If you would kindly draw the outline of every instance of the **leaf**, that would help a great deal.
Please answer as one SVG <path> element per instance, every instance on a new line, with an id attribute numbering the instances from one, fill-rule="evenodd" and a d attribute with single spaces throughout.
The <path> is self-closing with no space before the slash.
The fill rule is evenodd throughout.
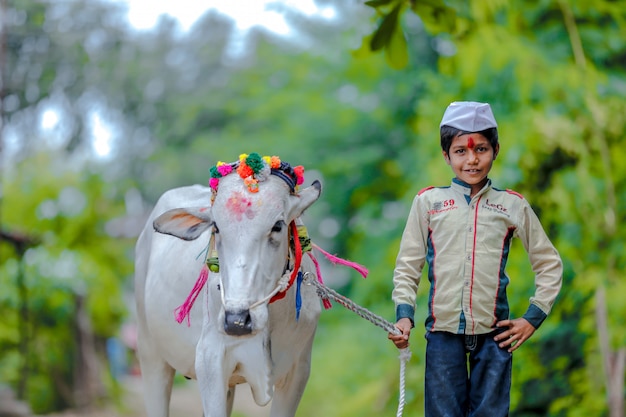
<path id="1" fill-rule="evenodd" d="M 393 0 L 371 0 L 365 2 L 365 5 L 375 8 L 376 8 L 390 4 Z"/>
<path id="2" fill-rule="evenodd" d="M 412 2 L 412 9 L 422 20 L 428 31 L 432 33 L 446 32 L 453 33 L 456 29 L 456 10 L 453 8 L 446 5 L 443 0 L 422 0 L 418 1 Z"/>
<path id="3" fill-rule="evenodd" d="M 370 43 L 370 47 L 373 52 L 381 49 L 388 45 L 398 24 L 398 20 L 400 9 L 402 8 L 402 4 L 398 4 L 393 8 L 391 12 L 384 17 L 380 25 L 376 31 Z"/>
<path id="4" fill-rule="evenodd" d="M 388 62 L 391 67 L 397 70 L 407 67 L 409 61 L 408 50 L 405 36 L 400 25 L 397 25 L 386 48 L 386 57 Z"/>

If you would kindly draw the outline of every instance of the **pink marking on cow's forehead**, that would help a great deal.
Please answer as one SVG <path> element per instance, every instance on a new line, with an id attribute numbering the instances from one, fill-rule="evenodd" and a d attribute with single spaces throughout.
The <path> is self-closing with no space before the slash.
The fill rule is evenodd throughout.
<path id="1" fill-rule="evenodd" d="M 234 191 L 228 199 L 227 198 L 226 207 L 230 214 L 234 216 L 237 221 L 241 221 L 244 215 L 249 219 L 253 219 L 256 214 L 253 205 L 253 200 L 247 197 L 242 193 L 238 191 Z"/>
<path id="2" fill-rule="evenodd" d="M 467 144 L 467 146 L 469 149 L 473 149 L 475 145 L 474 139 L 471 135 L 468 139 Z"/>

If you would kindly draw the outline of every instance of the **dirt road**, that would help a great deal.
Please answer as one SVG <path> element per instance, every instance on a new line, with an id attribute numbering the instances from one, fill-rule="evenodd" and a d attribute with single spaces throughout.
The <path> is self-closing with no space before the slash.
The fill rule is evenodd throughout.
<path id="1" fill-rule="evenodd" d="M 114 406 L 88 412 L 73 412 L 69 411 L 64 413 L 46 415 L 46 417 L 146 417 L 144 407 L 140 376 L 127 376 L 123 381 L 125 392 L 123 399 L 123 404 L 118 407 Z M 202 408 L 196 381 L 187 381 L 175 385 L 172 396 L 170 417 L 202 417 Z M 232 417 L 268 417 L 270 406 L 260 407 L 254 403 L 248 384 L 238 385 L 233 413 Z"/>

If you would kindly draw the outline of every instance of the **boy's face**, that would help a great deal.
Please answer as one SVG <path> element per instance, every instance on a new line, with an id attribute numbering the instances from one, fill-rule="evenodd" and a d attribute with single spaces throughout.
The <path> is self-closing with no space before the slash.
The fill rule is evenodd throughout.
<path id="1" fill-rule="evenodd" d="M 499 144 L 494 150 L 487 138 L 478 133 L 470 133 L 457 136 L 454 138 L 450 147 L 449 153 L 442 152 L 445 160 L 451 167 L 457 178 L 471 186 L 471 196 L 475 195 L 486 183 L 488 174 L 496 157 L 499 150 Z"/>

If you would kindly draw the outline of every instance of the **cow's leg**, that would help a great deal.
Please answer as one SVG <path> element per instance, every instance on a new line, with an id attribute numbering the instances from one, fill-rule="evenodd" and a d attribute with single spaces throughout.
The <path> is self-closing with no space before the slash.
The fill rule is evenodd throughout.
<path id="1" fill-rule="evenodd" d="M 301 399 L 310 374 L 311 356 L 313 337 L 311 337 L 304 348 L 299 358 L 294 364 L 293 368 L 283 377 L 276 381 L 275 389 L 270 412 L 270 417 L 295 417 L 296 411 Z"/>
<path id="2" fill-rule="evenodd" d="M 137 350 L 140 365 L 146 410 L 147 417 L 168 417 L 170 401 L 175 370 L 159 356 L 153 347 L 153 343 L 143 335 L 140 326 L 138 336 Z"/>
<path id="3" fill-rule="evenodd" d="M 195 369 L 205 417 L 229 417 L 227 413 L 229 402 L 227 394 L 229 390 L 228 385 L 228 376 L 232 373 L 231 364 L 226 363 L 224 355 L 224 348 L 222 344 L 219 340 L 212 340 L 203 334 L 200 339 L 196 353 Z"/>
<path id="4" fill-rule="evenodd" d="M 231 416 L 234 403 L 235 394 L 236 390 L 236 386 L 231 386 L 233 387 L 230 387 L 227 393 L 227 416 Z"/>

